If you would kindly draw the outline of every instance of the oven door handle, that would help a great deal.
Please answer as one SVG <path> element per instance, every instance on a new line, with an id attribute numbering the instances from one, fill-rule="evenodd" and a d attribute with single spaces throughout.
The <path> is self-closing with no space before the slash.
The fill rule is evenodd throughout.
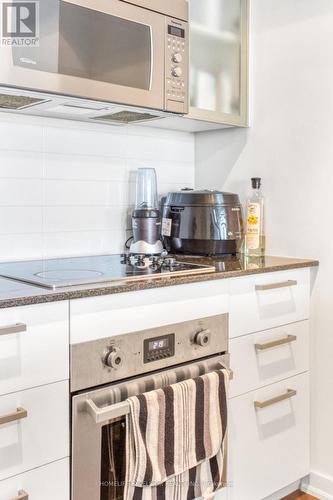
<path id="1" fill-rule="evenodd" d="M 96 405 L 92 399 L 86 399 L 86 409 L 89 414 L 93 419 L 96 424 L 102 424 L 111 420 L 128 415 L 130 411 L 129 405 L 127 401 L 122 402 L 113 404 L 109 406 L 100 408 Z"/>
<path id="2" fill-rule="evenodd" d="M 129 414 L 130 410 L 129 403 L 126 401 L 124 401 L 110 405 L 111 406 L 99 407 L 97 406 L 92 399 L 86 399 L 86 410 L 93 419 L 96 424 L 103 424 L 117 418 L 123 417 Z M 229 377 L 229 381 L 233 379 L 233 370 L 227 369 Z"/>

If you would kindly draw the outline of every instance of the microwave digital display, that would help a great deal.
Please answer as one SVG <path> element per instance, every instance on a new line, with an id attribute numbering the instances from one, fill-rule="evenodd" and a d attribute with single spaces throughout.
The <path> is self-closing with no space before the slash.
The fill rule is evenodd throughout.
<path id="1" fill-rule="evenodd" d="M 176 27 L 169 25 L 168 28 L 168 34 L 174 36 L 185 39 L 185 30 L 181 28 Z"/>

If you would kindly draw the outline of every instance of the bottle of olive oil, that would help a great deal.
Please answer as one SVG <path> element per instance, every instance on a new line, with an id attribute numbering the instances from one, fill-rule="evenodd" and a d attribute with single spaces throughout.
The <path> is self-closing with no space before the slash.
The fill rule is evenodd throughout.
<path id="1" fill-rule="evenodd" d="M 247 201 L 246 212 L 247 217 L 246 220 L 246 231 L 244 245 L 245 255 L 252 257 L 259 257 L 265 255 L 265 229 L 264 198 L 261 191 L 261 178 L 251 178 L 253 192 Z"/>

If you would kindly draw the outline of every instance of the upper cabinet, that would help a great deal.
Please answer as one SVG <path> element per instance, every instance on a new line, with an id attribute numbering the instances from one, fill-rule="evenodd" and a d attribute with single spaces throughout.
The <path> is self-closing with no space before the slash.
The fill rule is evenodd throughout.
<path id="1" fill-rule="evenodd" d="M 191 108 L 188 118 L 219 124 L 245 126 L 248 122 L 248 12 L 248 0 L 190 0 L 190 46 L 191 56 L 190 75 L 190 102 Z"/>
<path id="2" fill-rule="evenodd" d="M 190 9 L 190 109 L 189 114 L 181 118 L 168 118 L 155 122 L 155 126 L 197 132 L 233 126 L 247 127 L 248 123 L 248 59 L 249 37 L 249 0 L 188 0 Z"/>

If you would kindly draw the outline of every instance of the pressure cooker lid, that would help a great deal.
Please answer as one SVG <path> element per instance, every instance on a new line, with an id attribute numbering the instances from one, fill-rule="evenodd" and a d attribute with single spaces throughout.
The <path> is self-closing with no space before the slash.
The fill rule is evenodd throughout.
<path id="1" fill-rule="evenodd" d="M 170 192 L 166 198 L 165 205 L 194 206 L 205 206 L 228 205 L 240 205 L 240 200 L 238 195 L 233 193 L 217 191 L 218 190 L 197 190 L 186 189 L 176 192 Z"/>

